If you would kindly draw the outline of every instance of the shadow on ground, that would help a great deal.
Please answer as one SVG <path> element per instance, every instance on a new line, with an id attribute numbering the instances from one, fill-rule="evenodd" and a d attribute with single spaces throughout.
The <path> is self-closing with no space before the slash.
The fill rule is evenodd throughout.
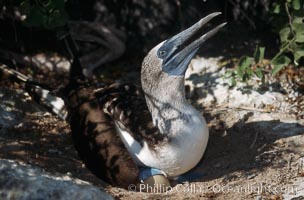
<path id="1" fill-rule="evenodd" d="M 280 122 L 279 120 L 275 120 L 271 121 L 262 121 L 249 123 L 239 122 L 235 123 L 232 127 L 225 130 L 225 128 L 220 126 L 212 126 L 210 129 L 210 134 L 209 143 L 203 159 L 193 171 L 194 172 L 202 175 L 202 177 L 193 181 L 200 181 L 204 182 L 223 177 L 229 179 L 233 179 L 232 173 L 237 171 L 247 173 L 252 172 L 260 172 L 270 166 L 273 168 L 282 168 L 288 166 L 288 160 L 283 159 L 282 154 L 292 152 L 292 149 L 276 149 L 274 144 L 278 139 L 296 136 L 294 135 L 281 134 L 281 132 L 272 127 L 290 127 L 288 126 L 296 127 L 298 135 L 303 134 L 304 126 L 296 123 L 292 124 Z"/>
<path id="2" fill-rule="evenodd" d="M 92 174 L 83 164 L 76 151 L 70 134 L 69 126 L 64 122 L 50 115 L 41 115 L 36 113 L 32 114 L 27 113 L 24 118 L 21 124 L 8 128 L 0 127 L 0 158 L 21 161 L 25 163 L 40 167 L 49 172 L 57 174 L 55 173 L 65 174 L 72 177 L 92 182 L 95 186 L 106 186 L 103 182 Z"/>

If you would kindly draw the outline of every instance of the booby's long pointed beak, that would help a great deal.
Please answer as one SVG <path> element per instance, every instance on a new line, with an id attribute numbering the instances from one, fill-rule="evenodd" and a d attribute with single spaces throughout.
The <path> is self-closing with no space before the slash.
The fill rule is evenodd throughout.
<path id="1" fill-rule="evenodd" d="M 167 40 L 159 50 L 159 52 L 163 50 L 170 49 L 167 55 L 163 59 L 163 71 L 171 75 L 184 75 L 186 71 L 191 60 L 203 43 L 218 32 L 222 27 L 226 25 L 226 23 L 222 23 L 203 35 L 193 41 L 189 43 L 189 42 L 200 29 L 213 18 L 221 14 L 220 12 L 215 12 L 203 18 L 195 24 L 187 29 Z"/>

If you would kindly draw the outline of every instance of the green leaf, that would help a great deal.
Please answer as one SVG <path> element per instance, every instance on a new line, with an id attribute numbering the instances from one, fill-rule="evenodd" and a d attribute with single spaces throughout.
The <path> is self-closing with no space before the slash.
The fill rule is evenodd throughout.
<path id="1" fill-rule="evenodd" d="M 286 56 L 281 56 L 279 57 L 274 60 L 272 60 L 272 65 L 273 63 L 274 67 L 272 70 L 272 74 L 273 76 L 277 74 L 282 68 L 288 65 L 291 61 L 291 59 L 290 59 Z"/>
<path id="2" fill-rule="evenodd" d="M 236 86 L 237 83 L 235 78 L 233 77 L 232 76 L 229 80 L 229 84 L 231 88 L 232 87 Z"/>
<path id="3" fill-rule="evenodd" d="M 296 38 L 295 42 L 304 42 L 304 23 L 294 23 L 292 24 L 293 30 L 294 30 L 296 34 Z"/>
<path id="4" fill-rule="evenodd" d="M 299 60 L 303 57 L 304 59 L 304 44 L 303 44 L 301 45 L 300 45 L 295 48 L 294 59 L 296 62 L 297 64 Z"/>
<path id="5" fill-rule="evenodd" d="M 238 73 L 236 73 L 239 78 L 240 78 L 241 80 L 244 75 L 245 71 L 240 67 L 238 67 L 236 71 Z"/>
<path id="6" fill-rule="evenodd" d="M 255 74 L 254 73 L 254 72 L 251 67 L 247 67 L 249 68 L 246 68 L 246 74 L 250 77 Z"/>
<path id="7" fill-rule="evenodd" d="M 244 57 L 241 57 L 238 63 L 238 66 L 242 68 L 243 69 L 244 69 L 250 66 L 251 65 L 251 61 L 252 59 L 251 58 L 247 56 L 242 56 Z"/>
<path id="8" fill-rule="evenodd" d="M 246 82 L 248 80 L 252 78 L 254 74 L 254 72 L 251 67 L 247 67 L 245 71 L 245 73 L 242 79 L 242 81 Z"/>
<path id="9" fill-rule="evenodd" d="M 292 0 L 292 5 L 293 9 L 298 10 L 302 9 L 301 8 L 301 0 Z"/>
<path id="10" fill-rule="evenodd" d="M 304 18 L 304 14 L 301 14 L 303 15 L 297 16 L 295 15 L 293 19 L 293 23 L 303 23 Z"/>
<path id="11" fill-rule="evenodd" d="M 234 71 L 232 70 L 227 70 L 224 75 L 225 78 L 228 78 L 233 76 L 234 75 Z"/>
<path id="12" fill-rule="evenodd" d="M 256 68 L 255 73 L 258 78 L 262 79 L 264 76 L 264 75 L 261 69 L 260 68 Z"/>
<path id="13" fill-rule="evenodd" d="M 288 41 L 289 37 L 289 36 L 291 32 L 289 27 L 284 27 L 286 28 L 281 29 L 279 33 L 280 35 L 280 39 L 282 44 L 283 43 L 287 41 Z"/>
<path id="14" fill-rule="evenodd" d="M 250 67 L 251 63 L 251 58 L 247 56 L 244 56 L 240 58 L 238 65 L 237 72 L 237 76 L 242 79 L 243 79 L 244 76 L 246 72 L 246 68 Z"/>
<path id="15" fill-rule="evenodd" d="M 254 57 L 255 63 L 260 63 L 264 58 L 265 51 L 265 47 L 261 47 L 257 46 L 254 53 Z"/>
<path id="16" fill-rule="evenodd" d="M 273 11 L 273 13 L 278 14 L 281 12 L 281 5 L 279 4 L 275 4 Z"/>

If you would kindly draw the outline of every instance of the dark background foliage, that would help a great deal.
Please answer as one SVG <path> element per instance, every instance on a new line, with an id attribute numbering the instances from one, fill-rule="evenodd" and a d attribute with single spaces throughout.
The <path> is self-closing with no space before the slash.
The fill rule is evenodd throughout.
<path id="1" fill-rule="evenodd" d="M 250 28 L 263 28 L 264 24 L 258 23 L 258 21 L 269 22 L 265 17 L 270 5 L 270 1 L 237 1 L 232 4 L 230 1 L 222 1 L 218 0 L 210 1 L 205 1 L 194 0 L 190 1 L 182 0 L 170 0 L 166 1 L 156 0 L 145 1 L 135 0 L 90 0 L 86 1 L 76 0 L 70 0 L 65 3 L 65 16 L 50 14 L 38 13 L 35 11 L 43 8 L 38 6 L 27 10 L 25 4 L 37 5 L 36 1 L 23 0 L 25 1 L 11 0 L 3 0 L 0 4 L 2 8 L 0 17 L 1 29 L 6 31 L 1 31 L 1 41 L 7 44 L 4 46 L 12 46 L 16 41 L 25 43 L 29 42 L 30 37 L 43 41 L 30 41 L 31 45 L 34 43 L 42 43 L 54 44 L 54 40 L 48 43 L 48 39 L 55 39 L 51 36 L 57 27 L 66 23 L 67 19 L 72 20 L 98 21 L 109 27 L 114 27 L 124 31 L 127 35 L 127 43 L 129 48 L 141 49 L 147 45 L 153 45 L 173 34 L 192 24 L 200 18 L 213 11 L 221 11 L 224 15 L 224 20 L 230 21 L 233 20 L 243 23 L 248 24 Z M 27 19 L 26 23 L 20 23 L 20 16 L 25 13 L 30 14 L 31 19 Z M 41 18 L 47 14 L 46 21 Z M 246 11 L 246 16 L 241 13 Z M 53 2 L 64 1 L 62 0 L 52 1 Z M 48 2 L 44 0 L 40 2 Z M 63 8 L 58 9 L 63 11 Z M 55 5 L 57 3 L 50 3 Z"/>
<path id="2" fill-rule="evenodd" d="M 289 11 L 292 18 L 299 17 L 299 21 L 303 20 L 303 12 L 303 0 L 283 0 L 279 1 L 265 0 L 223 0 L 204 0 L 169 0 L 165 1 L 157 0 L 142 1 L 138 0 L 66 0 L 1 0 L 0 5 L 1 10 L 0 15 L 0 42 L 1 52 L 8 50 L 18 53 L 29 54 L 46 51 L 54 51 L 64 55 L 68 55 L 60 36 L 63 27 L 71 21 L 81 21 L 98 22 L 106 27 L 122 31 L 123 35 L 122 39 L 127 47 L 123 57 L 129 59 L 134 57 L 140 61 L 149 49 L 161 41 L 191 25 L 200 18 L 213 11 L 220 11 L 224 14 L 220 20 L 229 22 L 225 32 L 225 36 L 221 37 L 222 46 L 212 48 L 223 48 L 217 53 L 226 56 L 231 53 L 228 48 L 238 48 L 240 40 L 246 43 L 246 34 L 250 46 L 242 52 L 252 54 L 257 43 L 250 41 L 248 38 L 258 38 L 260 46 L 266 46 L 265 54 L 268 58 L 277 57 L 280 67 L 288 65 L 294 59 L 298 65 L 302 60 L 304 47 L 302 42 L 298 41 L 297 45 L 285 50 L 278 56 L 284 42 L 280 36 L 280 31 L 291 23 L 284 5 L 290 7 Z M 92 45 L 83 45 L 81 49 L 85 53 L 92 50 Z M 285 31 L 285 40 L 289 38 L 293 32 Z M 298 30 L 300 34 L 303 29 L 303 21 Z M 1 59 L 8 58 L 0 54 Z M 287 57 L 279 56 L 285 53 Z M 242 55 L 237 53 L 238 57 Z"/>

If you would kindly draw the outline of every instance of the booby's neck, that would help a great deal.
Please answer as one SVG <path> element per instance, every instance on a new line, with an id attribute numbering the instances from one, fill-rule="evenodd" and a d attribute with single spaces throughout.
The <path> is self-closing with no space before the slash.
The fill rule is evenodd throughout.
<path id="1" fill-rule="evenodd" d="M 158 73 L 157 78 L 150 74 L 144 74 L 145 70 L 142 70 L 142 86 L 145 93 L 145 97 L 147 105 L 152 117 L 154 125 L 157 126 L 161 133 L 166 134 L 176 134 L 180 129 L 173 126 L 179 125 L 177 126 L 180 127 L 187 125 L 191 120 L 188 119 L 195 115 L 200 115 L 187 101 L 185 95 L 184 80 L 184 76 L 172 76 L 167 74 L 163 72 Z"/>

